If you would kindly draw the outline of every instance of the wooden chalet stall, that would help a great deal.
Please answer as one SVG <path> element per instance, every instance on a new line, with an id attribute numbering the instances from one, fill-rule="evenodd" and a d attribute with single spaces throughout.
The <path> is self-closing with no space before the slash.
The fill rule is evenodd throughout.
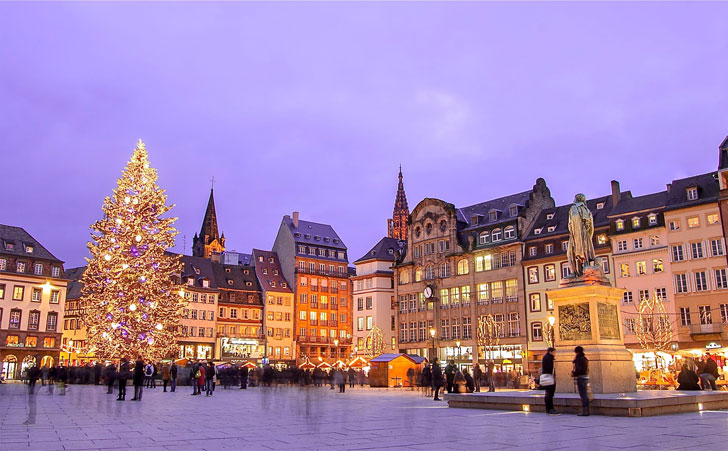
<path id="1" fill-rule="evenodd" d="M 369 383 L 371 387 L 402 387 L 407 379 L 407 371 L 411 368 L 416 371 L 419 369 L 418 363 L 411 357 L 405 354 L 382 354 L 370 360 Z"/>

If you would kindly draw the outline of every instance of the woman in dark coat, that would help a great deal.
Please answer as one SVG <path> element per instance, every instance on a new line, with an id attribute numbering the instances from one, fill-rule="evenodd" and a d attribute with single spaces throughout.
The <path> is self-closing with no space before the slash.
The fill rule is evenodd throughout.
<path id="1" fill-rule="evenodd" d="M 126 383 L 129 376 L 130 368 L 127 359 L 122 358 L 120 362 L 120 366 L 117 377 L 119 382 L 119 392 L 117 400 L 120 401 L 125 401 L 126 391 Z"/>
<path id="2" fill-rule="evenodd" d="M 134 393 L 134 397 L 132 401 L 136 400 L 140 401 L 142 397 L 144 378 L 144 363 L 141 357 L 138 357 L 135 363 L 133 375 Z"/>
<path id="3" fill-rule="evenodd" d="M 439 397 L 439 392 L 441 388 L 444 384 L 444 379 L 441 367 L 437 358 L 434 358 L 432 365 L 432 381 L 434 392 L 434 400 L 437 401 L 442 400 Z"/>
<path id="4" fill-rule="evenodd" d="M 108 389 L 106 394 L 113 394 L 113 387 L 117 376 L 116 373 L 116 367 L 111 363 L 105 368 L 105 376 L 104 374 L 106 384 Z"/>
<path id="5" fill-rule="evenodd" d="M 698 383 L 699 382 L 699 378 L 695 372 L 689 370 L 687 364 L 683 364 L 681 371 L 678 376 L 677 380 L 679 384 L 677 390 L 699 390 L 701 389 Z"/>

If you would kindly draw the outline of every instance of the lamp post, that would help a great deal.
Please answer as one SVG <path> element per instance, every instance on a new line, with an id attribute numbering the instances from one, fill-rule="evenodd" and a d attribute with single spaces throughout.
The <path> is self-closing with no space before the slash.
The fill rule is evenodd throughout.
<path id="1" fill-rule="evenodd" d="M 460 341 L 456 341 L 457 351 L 457 358 L 458 368 L 460 368 L 460 349 L 461 343 Z"/>
<path id="2" fill-rule="evenodd" d="M 436 354 L 435 341 L 436 330 L 433 328 L 430 329 L 430 333 L 432 340 L 432 353 L 430 357 L 431 357 L 431 362 L 434 362 L 435 354 Z"/>
<path id="3" fill-rule="evenodd" d="M 338 348 L 339 340 L 337 339 L 334 340 L 334 346 L 336 347 L 334 347 L 336 355 L 338 356 Z"/>

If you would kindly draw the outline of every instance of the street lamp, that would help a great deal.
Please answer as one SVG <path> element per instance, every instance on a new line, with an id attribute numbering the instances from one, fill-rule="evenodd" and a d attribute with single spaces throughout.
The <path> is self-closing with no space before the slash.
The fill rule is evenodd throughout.
<path id="1" fill-rule="evenodd" d="M 430 331 L 429 330 L 432 340 L 432 350 L 431 361 L 434 362 L 434 359 L 436 351 L 435 344 L 435 340 L 436 330 L 433 328 L 431 328 Z"/>

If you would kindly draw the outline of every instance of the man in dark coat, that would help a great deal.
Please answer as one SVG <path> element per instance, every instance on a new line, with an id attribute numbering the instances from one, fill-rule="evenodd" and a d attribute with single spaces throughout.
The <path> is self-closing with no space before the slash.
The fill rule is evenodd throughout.
<path id="1" fill-rule="evenodd" d="M 243 389 L 247 389 L 248 377 L 248 371 L 249 373 L 247 366 L 243 365 L 241 368 L 240 373 L 241 384 L 240 388 Z"/>
<path id="2" fill-rule="evenodd" d="M 717 390 L 716 381 L 719 375 L 716 362 L 712 359 L 711 355 L 707 352 L 706 357 L 705 364 L 702 369 L 700 376 L 704 390 L 707 390 L 709 386 L 713 391 Z"/>
<path id="3" fill-rule="evenodd" d="M 677 380 L 679 384 L 676 390 L 702 390 L 698 383 L 699 379 L 696 373 L 688 368 L 688 364 L 683 364 L 682 369 L 678 376 Z"/>
<path id="4" fill-rule="evenodd" d="M 348 371 L 348 376 L 349 384 L 350 388 L 353 388 L 355 384 L 356 376 L 356 372 L 353 368 L 349 368 Z"/>
<path id="5" fill-rule="evenodd" d="M 178 367 L 177 366 L 173 361 L 170 370 L 170 375 L 171 377 L 170 382 L 171 392 L 175 392 L 176 387 L 176 383 L 178 371 Z"/>
<path id="6" fill-rule="evenodd" d="M 440 401 L 439 394 L 440 389 L 445 383 L 441 367 L 440 367 L 438 359 L 434 357 L 431 370 L 432 376 L 432 381 L 434 393 L 434 401 Z"/>
<path id="7" fill-rule="evenodd" d="M 556 386 L 553 379 L 554 371 L 554 356 L 555 348 L 549 347 L 542 360 L 542 367 L 541 374 L 542 378 L 539 379 L 539 384 L 545 391 L 545 402 L 546 410 L 549 415 L 558 415 L 554 408 L 553 400 Z M 547 378 L 543 378 L 543 375 L 550 375 L 553 383 L 549 384 L 545 382 Z"/>
<path id="8" fill-rule="evenodd" d="M 114 365 L 110 363 L 105 370 L 105 379 L 108 389 L 106 394 L 113 394 L 113 387 L 116 377 L 116 369 Z"/>
<path id="9" fill-rule="evenodd" d="M 126 391 L 126 383 L 129 376 L 130 368 L 128 361 L 123 357 L 120 362 L 120 367 L 118 373 L 118 382 L 119 392 L 117 400 L 120 401 L 125 401 Z"/>
<path id="10" fill-rule="evenodd" d="M 141 401 L 143 391 L 144 377 L 145 376 L 144 369 L 144 363 L 141 357 L 142 356 L 138 356 L 134 368 L 133 375 L 134 393 L 134 397 L 131 401 Z"/>
<path id="11" fill-rule="evenodd" d="M 33 395 L 34 393 L 36 382 L 40 375 L 40 370 L 34 365 L 28 368 L 27 375 L 29 383 L 29 395 Z"/>
<path id="12" fill-rule="evenodd" d="M 94 385 L 99 385 L 102 373 L 103 368 L 100 362 L 97 362 L 94 367 Z"/>
<path id="13" fill-rule="evenodd" d="M 574 351 L 576 355 L 573 361 L 573 368 L 572 375 L 576 380 L 578 390 L 582 405 L 582 413 L 578 414 L 578 416 L 590 416 L 589 410 L 588 387 L 589 380 L 588 375 L 588 360 L 585 356 L 583 347 L 579 346 L 576 346 Z"/>
<path id="14" fill-rule="evenodd" d="M 479 364 L 474 364 L 473 367 L 473 375 L 472 375 L 474 382 L 474 392 L 480 392 L 480 381 L 482 377 L 482 371 Z"/>
<path id="15" fill-rule="evenodd" d="M 445 373 L 447 381 L 447 392 L 452 394 L 454 387 L 455 376 L 458 371 L 458 369 L 455 364 L 454 360 L 450 360 L 449 364 L 445 367 Z"/>

